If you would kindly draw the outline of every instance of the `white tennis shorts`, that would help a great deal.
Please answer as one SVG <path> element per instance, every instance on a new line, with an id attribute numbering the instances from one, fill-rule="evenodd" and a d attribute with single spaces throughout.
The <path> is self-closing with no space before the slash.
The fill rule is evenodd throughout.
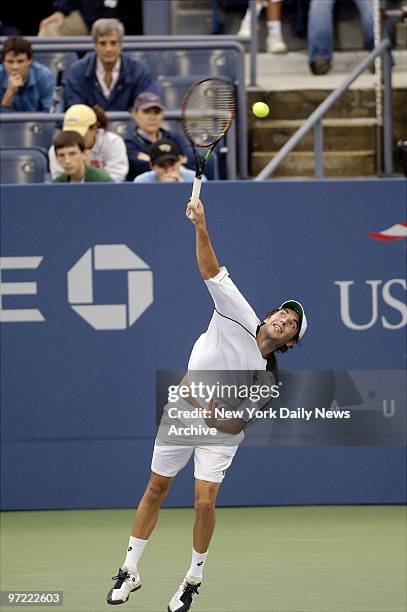
<path id="1" fill-rule="evenodd" d="M 226 471 L 232 462 L 238 446 L 198 446 L 200 447 L 188 446 L 164 445 L 155 443 L 152 460 L 151 469 L 156 474 L 168 477 L 175 477 L 178 472 L 185 467 L 194 453 L 194 475 L 195 479 L 218 483 L 222 482 Z"/>

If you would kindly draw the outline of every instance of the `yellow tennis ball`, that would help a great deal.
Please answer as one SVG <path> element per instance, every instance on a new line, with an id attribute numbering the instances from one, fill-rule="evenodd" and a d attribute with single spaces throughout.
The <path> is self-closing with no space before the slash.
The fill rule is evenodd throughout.
<path id="1" fill-rule="evenodd" d="M 252 111 L 255 116 L 259 118 L 265 118 L 269 113 L 269 107 L 266 103 L 262 102 L 255 102 L 252 107 Z"/>

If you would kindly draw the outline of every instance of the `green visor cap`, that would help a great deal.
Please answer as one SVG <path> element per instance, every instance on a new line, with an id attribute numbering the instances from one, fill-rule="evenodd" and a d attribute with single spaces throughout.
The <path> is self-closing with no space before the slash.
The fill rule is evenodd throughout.
<path id="1" fill-rule="evenodd" d="M 291 300 L 287 300 L 281 304 L 280 308 L 289 308 L 295 311 L 299 315 L 300 319 L 300 328 L 298 336 L 302 338 L 307 328 L 307 321 L 304 309 L 302 305 L 298 301 L 289 299 Z"/>

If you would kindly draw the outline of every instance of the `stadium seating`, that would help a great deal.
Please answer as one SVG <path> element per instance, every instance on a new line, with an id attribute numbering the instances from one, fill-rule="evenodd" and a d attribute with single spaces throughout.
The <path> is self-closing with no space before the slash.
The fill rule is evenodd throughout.
<path id="1" fill-rule="evenodd" d="M 2 147 L 39 147 L 47 150 L 51 146 L 55 130 L 60 126 L 54 121 L 49 121 L 40 121 L 14 122 L 10 123 L 2 122 L 0 126 L 0 143 Z"/>
<path id="2" fill-rule="evenodd" d="M 188 76 L 192 75 L 215 76 L 222 76 L 234 81 L 239 78 L 238 69 L 237 52 L 233 49 L 195 49 L 166 52 L 164 58 L 162 74 L 166 76 Z"/>
<path id="3" fill-rule="evenodd" d="M 130 137 L 134 134 L 135 129 L 135 125 L 133 119 L 129 113 L 128 119 L 114 120 L 109 120 L 108 129 L 122 137 L 124 139 Z"/>
<path id="4" fill-rule="evenodd" d="M 238 174 L 243 177 L 247 175 L 247 153 L 246 102 L 244 79 L 244 49 L 235 41 L 181 41 L 177 43 L 172 39 L 164 42 L 133 41 L 124 39 L 124 53 L 143 61 L 148 64 L 154 76 L 160 84 L 164 104 L 169 112 L 178 110 L 185 93 L 192 83 L 209 76 L 221 76 L 229 79 L 235 84 L 238 99 L 236 119 L 236 131 L 233 142 L 228 144 L 228 178 L 236 178 L 236 164 L 239 168 Z M 47 149 L 51 144 L 55 129 L 60 128 L 60 124 L 55 121 L 42 120 L 37 121 L 17 122 L 3 122 L 1 126 L 1 146 L 14 147 L 42 147 Z M 77 52 L 87 52 L 94 49 L 91 41 L 74 44 L 62 39 L 52 43 L 33 41 L 34 55 L 35 59 L 49 66 L 57 74 L 67 70 L 77 58 Z M 110 129 L 125 138 L 133 132 L 133 124 L 130 118 L 111 120 Z M 57 113 L 62 110 L 57 103 L 53 108 Z M 240 143 L 237 148 L 235 141 L 236 134 Z M 238 148 L 240 152 L 239 158 L 236 154 Z"/>
<path id="5" fill-rule="evenodd" d="M 3 184 L 8 183 L 25 184 L 36 183 L 42 183 L 46 180 L 48 168 L 48 161 L 47 152 L 39 148 L 4 148 L 0 149 L 0 165 L 1 181 Z"/>
<path id="6" fill-rule="evenodd" d="M 68 70 L 73 63 L 78 60 L 78 55 L 73 52 L 35 52 L 35 61 L 45 65 L 51 69 L 56 76 L 61 72 Z"/>

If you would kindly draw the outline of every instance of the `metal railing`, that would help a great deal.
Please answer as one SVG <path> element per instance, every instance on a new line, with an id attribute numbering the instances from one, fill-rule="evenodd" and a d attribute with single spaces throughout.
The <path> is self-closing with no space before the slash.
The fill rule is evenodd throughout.
<path id="1" fill-rule="evenodd" d="M 392 124 L 392 85 L 391 81 L 392 75 L 392 61 L 390 49 L 391 45 L 389 40 L 385 39 L 374 49 L 364 59 L 342 83 L 339 87 L 330 94 L 304 122 L 277 154 L 253 180 L 259 181 L 267 179 L 307 133 L 313 128 L 314 134 L 315 178 L 320 179 L 324 178 L 323 161 L 323 126 L 322 119 L 324 115 L 351 85 L 377 57 L 381 56 L 383 60 L 383 81 L 384 87 L 383 110 L 383 140 L 384 162 L 384 176 L 391 176 L 393 172 L 393 144 L 392 139 L 393 135 Z"/>
<path id="2" fill-rule="evenodd" d="M 50 122 L 63 125 L 64 113 L 35 113 L 25 112 L 23 113 L 2 113 L 0 117 L 0 127 L 2 123 L 48 123 Z M 225 142 L 222 148 L 227 149 L 226 160 L 227 175 L 228 179 L 233 180 L 237 178 L 237 159 L 236 136 L 236 125 L 234 121 L 225 138 Z M 109 121 L 121 121 L 126 122 L 133 121 L 130 113 L 126 112 L 118 112 L 108 111 L 107 114 Z M 181 117 L 181 110 L 166 110 L 164 114 L 164 120 L 175 120 L 180 121 Z"/>
<path id="3" fill-rule="evenodd" d="M 146 36 L 126 35 L 124 39 L 124 49 L 127 48 L 128 43 L 139 43 L 143 42 L 154 43 L 163 43 L 179 41 L 181 44 L 185 42 L 196 42 L 206 46 L 206 42 L 219 42 L 219 48 L 222 48 L 225 42 L 249 43 L 250 61 L 249 81 L 251 86 L 257 86 L 257 38 L 256 34 L 257 22 L 255 18 L 252 22 L 252 36 L 224 35 L 153 35 Z M 36 36 L 26 36 L 24 38 L 34 45 L 37 51 L 41 51 L 44 45 L 51 44 L 74 43 L 74 44 L 91 43 L 93 39 L 89 36 L 84 36 L 48 37 L 40 38 Z M 2 46 L 7 37 L 0 37 L 0 47 Z M 255 0 L 250 0 L 253 4 L 255 8 Z"/>

